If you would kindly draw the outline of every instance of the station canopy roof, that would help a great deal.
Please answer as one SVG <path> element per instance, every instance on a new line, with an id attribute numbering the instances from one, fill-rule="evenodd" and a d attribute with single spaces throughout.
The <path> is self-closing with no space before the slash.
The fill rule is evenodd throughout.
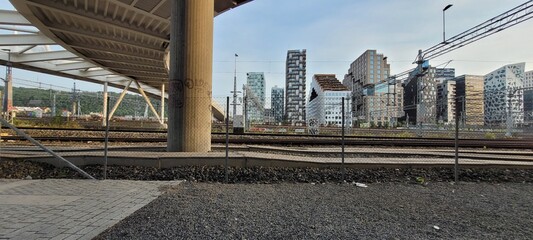
<path id="1" fill-rule="evenodd" d="M 163 61 L 165 51 L 169 44 L 170 38 L 170 0 L 10 0 L 17 11 L 0 10 L 0 46 L 3 51 L 0 52 L 0 63 L 5 65 L 9 57 L 13 67 L 97 83 L 108 82 L 110 86 L 122 88 L 132 80 L 137 80 L 144 90 L 152 96 L 160 95 L 160 85 L 168 81 L 168 74 Z M 243 4 L 252 0 L 214 0 L 214 16 Z M 138 87 L 132 83 L 131 87 L 134 92 Z"/>

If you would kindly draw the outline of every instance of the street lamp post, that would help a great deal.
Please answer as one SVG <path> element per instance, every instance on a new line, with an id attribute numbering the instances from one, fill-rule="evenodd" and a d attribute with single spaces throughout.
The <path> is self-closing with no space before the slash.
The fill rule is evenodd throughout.
<path id="1" fill-rule="evenodd" d="M 235 122 L 235 118 L 237 109 L 238 102 L 237 104 L 237 94 L 239 93 L 237 90 L 237 85 L 236 68 L 236 62 L 238 55 L 239 54 L 235 54 L 234 69 L 234 88 L 232 92 L 233 94 L 233 104 L 232 102 L 233 108 L 233 119 Z"/>
<path id="2" fill-rule="evenodd" d="M 446 43 L 445 32 L 445 11 L 452 7 L 454 5 L 450 4 L 446 6 L 443 10 L 443 43 Z"/>

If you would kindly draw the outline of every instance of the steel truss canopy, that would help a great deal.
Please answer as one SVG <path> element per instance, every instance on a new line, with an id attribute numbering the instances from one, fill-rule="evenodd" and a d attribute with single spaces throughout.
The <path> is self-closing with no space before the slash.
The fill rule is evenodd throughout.
<path id="1" fill-rule="evenodd" d="M 128 84 L 130 80 L 138 81 L 149 96 L 161 95 L 161 85 L 168 83 L 168 74 L 164 64 L 164 56 L 170 40 L 170 0 L 10 0 L 17 11 L 0 10 L 0 33 L 8 31 L 13 34 L 0 34 L 0 48 L 5 50 L 0 52 L 0 63 L 5 65 L 10 55 L 13 67 L 97 83 L 107 82 L 111 86 L 120 88 Z M 214 0 L 214 16 L 248 2 L 252 0 Z"/>

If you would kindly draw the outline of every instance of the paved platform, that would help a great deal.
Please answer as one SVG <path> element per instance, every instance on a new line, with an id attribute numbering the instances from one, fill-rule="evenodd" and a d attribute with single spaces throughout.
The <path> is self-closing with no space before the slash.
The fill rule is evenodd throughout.
<path id="1" fill-rule="evenodd" d="M 231 145 L 229 150 L 228 165 L 234 167 L 309 167 L 324 168 L 337 167 L 341 165 L 340 147 L 292 147 L 241 145 Z M 347 147 L 344 167 L 352 168 L 379 167 L 453 167 L 455 163 L 455 153 L 453 149 L 413 148 L 363 147 Z M 215 145 L 212 152 L 204 153 L 172 153 L 156 146 L 114 146 L 109 150 L 108 159 L 108 165 L 139 166 L 158 168 L 168 168 L 184 166 L 220 166 L 225 164 L 225 150 L 223 145 Z M 492 167 L 515 168 L 533 168 L 533 151 L 528 150 L 461 149 L 459 153 L 459 164 L 463 167 Z M 104 149 L 93 146 L 53 146 L 51 149 L 77 166 L 94 165 L 104 165 Z M 67 165 L 35 147 L 10 145 L 3 146 L 0 155 L 0 159 L 21 161 L 25 160 L 48 163 L 58 167 L 66 167 Z"/>
<path id="2" fill-rule="evenodd" d="M 41 180 L 8 180 L 0 179 L 0 239 L 91 239 L 155 199 L 161 194 L 160 187 L 165 186 L 179 184 L 179 181 L 162 182 L 148 181 L 86 180 L 55 179 Z"/>

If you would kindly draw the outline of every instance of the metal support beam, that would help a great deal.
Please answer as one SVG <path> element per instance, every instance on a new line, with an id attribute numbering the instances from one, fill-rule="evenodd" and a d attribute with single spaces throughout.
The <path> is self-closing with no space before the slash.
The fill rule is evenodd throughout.
<path id="1" fill-rule="evenodd" d="M 144 91 L 142 87 L 139 83 L 138 81 L 135 81 L 136 86 L 137 84 L 137 89 L 139 92 L 143 97 L 145 101 L 148 105 L 150 109 L 157 118 L 160 123 L 161 121 L 161 119 L 159 115 L 153 106 L 150 100 Z"/>
<path id="2" fill-rule="evenodd" d="M 0 35 L 0 46 L 9 46 L 32 45 L 57 45 L 57 43 L 43 35 L 37 34 L 21 34 L 17 35 L 11 34 L 4 34 Z"/>
<path id="3" fill-rule="evenodd" d="M 65 71 L 72 70 L 85 69 L 99 67 L 91 63 L 87 62 L 83 61 L 85 62 L 78 62 L 55 65 L 57 66 L 55 67 L 50 70 L 59 71 Z"/>
<path id="4" fill-rule="evenodd" d="M 109 119 L 111 119 L 112 118 L 114 113 L 122 101 L 126 93 L 127 93 L 130 86 L 132 82 L 132 80 L 130 80 L 127 85 L 126 84 L 122 92 L 117 101 L 113 107 L 113 108 L 109 114 Z"/>
<path id="5" fill-rule="evenodd" d="M 38 62 L 56 60 L 62 60 L 78 58 L 76 55 L 65 50 L 60 50 L 62 51 L 52 51 L 48 52 L 34 53 L 22 54 L 14 56 L 12 60 L 15 62 L 21 63 L 34 62 Z"/>
<path id="6" fill-rule="evenodd" d="M 31 23 L 19 13 L 17 11 L 5 10 L 0 10 L 0 24 L 7 25 L 14 25 L 31 26 Z"/>
<path id="7" fill-rule="evenodd" d="M 101 70 L 82 71 L 80 70 L 72 70 L 62 71 L 63 73 L 80 76 L 81 77 L 86 77 L 88 78 L 100 76 L 114 75 L 118 75 L 115 73 L 111 72 L 107 70 L 103 70 L 103 69 Z"/>

